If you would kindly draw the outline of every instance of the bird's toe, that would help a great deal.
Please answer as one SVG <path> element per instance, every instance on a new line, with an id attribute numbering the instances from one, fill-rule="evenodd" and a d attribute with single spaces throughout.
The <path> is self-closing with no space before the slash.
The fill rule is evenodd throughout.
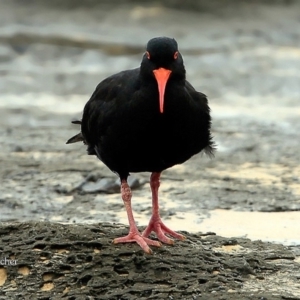
<path id="1" fill-rule="evenodd" d="M 139 234 L 129 234 L 126 236 L 117 238 L 113 240 L 114 245 L 115 244 L 122 243 L 128 243 L 135 242 L 143 249 L 145 253 L 151 254 L 153 253 L 150 247 L 149 246 L 161 247 L 161 243 L 157 241 L 152 240 L 146 237 L 144 237 Z"/>
<path id="2" fill-rule="evenodd" d="M 157 220 L 151 219 L 148 226 L 144 231 L 142 234 L 143 237 L 148 237 L 151 232 L 155 232 L 158 239 L 162 242 L 166 244 L 172 245 L 174 244 L 174 240 L 165 235 L 166 234 L 170 236 L 180 240 L 184 240 L 185 238 L 186 237 L 170 229 L 162 222 L 160 218 Z"/>

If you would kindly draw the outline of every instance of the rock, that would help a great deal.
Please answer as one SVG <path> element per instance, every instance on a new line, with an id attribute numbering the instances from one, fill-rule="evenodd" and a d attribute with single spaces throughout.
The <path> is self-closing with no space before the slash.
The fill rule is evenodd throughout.
<path id="1" fill-rule="evenodd" d="M 48 298 L 57 299 L 68 298 L 85 299 L 89 297 L 106 299 L 211 299 L 212 292 L 214 299 L 234 300 L 258 299 L 287 299 L 293 295 L 293 299 L 298 299 L 296 287 L 299 270 L 291 252 L 280 245 L 265 243 L 259 241 L 253 242 L 248 239 L 237 238 L 237 243 L 250 250 L 245 254 L 216 252 L 212 250 L 226 244 L 229 239 L 214 235 L 185 233 L 187 240 L 177 241 L 173 247 L 164 244 L 161 248 L 153 247 L 154 255 L 147 255 L 135 243 L 115 245 L 111 243 L 114 238 L 123 234 L 129 229 L 123 225 L 106 223 L 90 225 L 65 225 L 47 222 L 25 222 L 27 223 L 0 224 L 1 263 L 0 268 L 0 297 L 4 299 L 31 298 L 44 299 L 46 294 Z M 279 256 L 289 257 L 287 265 L 283 262 L 269 264 L 269 250 Z M 257 292 L 263 285 L 260 280 L 256 283 L 257 278 L 262 275 L 266 281 L 270 278 L 277 283 L 272 285 L 272 290 L 267 289 Z M 209 241 L 209 245 L 203 246 L 202 241 Z M 288 279 L 289 285 L 284 284 Z"/>
<path id="2" fill-rule="evenodd" d="M 129 176 L 127 181 L 129 186 L 133 189 L 136 189 L 140 187 L 141 185 L 142 184 L 140 179 L 133 175 L 132 175 L 130 176 Z M 117 182 L 120 187 L 120 182 L 119 180 L 115 181 Z"/>
<path id="3" fill-rule="evenodd" d="M 119 186 L 115 180 L 111 178 L 103 178 L 101 179 L 100 179 L 95 182 L 88 182 L 81 187 L 82 191 L 86 193 L 95 193 L 99 192 L 108 193 L 115 193 L 119 191 Z"/>
<path id="4" fill-rule="evenodd" d="M 101 192 L 110 194 L 113 193 L 119 193 L 120 191 L 120 181 L 119 179 L 107 178 L 101 178 L 94 182 L 89 181 L 84 184 L 81 188 L 84 193 L 94 193 Z M 131 188 L 134 189 L 138 188 L 141 184 L 139 179 L 137 177 L 133 176 L 129 176 L 128 179 L 128 183 Z M 96 173 L 92 172 L 94 173 L 89 174 L 88 179 L 94 179 L 98 177 L 100 173 Z"/>

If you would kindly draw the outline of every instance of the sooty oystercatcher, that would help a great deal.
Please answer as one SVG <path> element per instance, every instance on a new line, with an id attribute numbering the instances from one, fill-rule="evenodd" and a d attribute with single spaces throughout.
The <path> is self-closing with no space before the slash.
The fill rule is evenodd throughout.
<path id="1" fill-rule="evenodd" d="M 160 175 L 162 171 L 175 165 L 183 163 L 192 156 L 202 151 L 209 155 L 213 154 L 214 146 L 210 132 L 211 124 L 210 110 L 206 96 L 196 91 L 186 79 L 182 55 L 178 50 L 177 42 L 173 39 L 165 37 L 152 38 L 148 43 L 139 68 L 122 71 L 103 80 L 99 84 L 84 108 L 82 120 L 73 122 L 81 125 L 81 132 L 67 141 L 67 143 L 82 141 L 86 144 L 88 154 L 97 156 L 105 165 L 119 176 L 121 181 L 121 193 L 127 213 L 129 222 L 129 234 L 124 237 L 116 238 L 113 243 L 137 242 L 146 253 L 153 253 L 149 246 L 161 246 L 160 242 L 149 239 L 149 235 L 153 230 L 161 242 L 173 245 L 173 241 L 167 235 L 183 240 L 184 236 L 173 231 L 164 225 L 159 215 L 158 194 Z M 141 234 L 138 230 L 133 216 L 131 205 L 132 193 L 127 181 L 130 172 L 146 172 L 151 172 L 150 183 L 152 194 L 152 215 L 149 224 Z"/>

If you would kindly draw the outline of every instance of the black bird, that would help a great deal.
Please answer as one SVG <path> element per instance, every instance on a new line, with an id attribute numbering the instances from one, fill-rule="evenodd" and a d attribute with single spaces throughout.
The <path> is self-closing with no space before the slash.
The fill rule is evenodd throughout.
<path id="1" fill-rule="evenodd" d="M 149 235 L 153 230 L 160 241 L 171 245 L 174 241 L 164 234 L 183 240 L 184 236 L 171 230 L 164 225 L 159 215 L 158 194 L 160 175 L 162 171 L 175 165 L 183 163 L 192 156 L 202 151 L 209 155 L 213 155 L 214 147 L 210 131 L 211 125 L 210 111 L 206 95 L 196 91 L 190 83 L 186 80 L 185 69 L 182 56 L 178 50 L 177 42 L 173 39 L 166 37 L 152 38 L 148 43 L 139 68 L 123 71 L 107 78 L 100 82 L 84 108 L 82 121 L 75 121 L 74 124 L 81 124 L 81 132 L 70 139 L 67 143 L 82 141 L 86 144 L 88 154 L 95 155 L 110 169 L 120 177 L 122 198 L 127 212 L 130 228 L 127 236 L 114 239 L 114 243 L 137 242 L 146 253 L 153 253 L 148 245 L 161 246 L 160 242 L 149 239 Z M 149 224 L 142 234 L 138 230 L 132 213 L 131 202 L 132 192 L 126 180 L 131 172 L 151 172 L 150 183 L 152 194 L 152 215 Z"/>

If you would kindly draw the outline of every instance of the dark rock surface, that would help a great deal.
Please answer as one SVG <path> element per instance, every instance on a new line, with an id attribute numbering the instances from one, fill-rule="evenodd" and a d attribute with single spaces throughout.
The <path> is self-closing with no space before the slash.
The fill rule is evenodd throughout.
<path id="1" fill-rule="evenodd" d="M 186 241 L 176 243 L 173 247 L 165 246 L 155 249 L 153 255 L 147 255 L 135 244 L 114 245 L 110 242 L 115 237 L 126 233 L 127 229 L 122 225 L 105 223 L 88 225 L 66 225 L 44 222 L 30 222 L 28 223 L 4 223 L 0 225 L 0 247 L 2 255 L 12 261 L 16 261 L 16 265 L 0 266 L 0 299 L 78 299 L 269 299 L 300 299 L 280 289 L 274 282 L 265 287 L 265 291 L 257 289 L 257 281 L 261 284 L 270 277 L 285 273 L 287 279 L 297 285 L 299 273 L 299 264 L 294 262 L 295 254 L 285 246 L 239 238 L 235 239 L 223 238 L 212 233 L 200 234 L 191 234 L 183 232 L 187 237 Z M 252 286 L 248 290 L 242 286 Z"/>

